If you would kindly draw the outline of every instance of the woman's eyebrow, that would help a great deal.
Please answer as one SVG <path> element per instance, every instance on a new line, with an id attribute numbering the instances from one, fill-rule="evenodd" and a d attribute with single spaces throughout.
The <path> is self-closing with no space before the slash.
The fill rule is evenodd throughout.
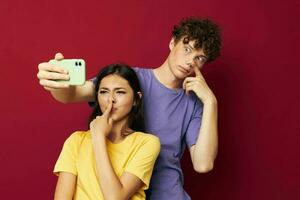
<path id="1" fill-rule="evenodd" d="M 113 88 L 113 90 L 117 90 L 124 89 L 125 91 L 125 88 L 123 87 L 115 87 L 117 88 Z M 101 87 L 98 89 L 109 90 L 111 90 L 109 88 L 105 87 Z"/>
<path id="2" fill-rule="evenodd" d="M 118 90 L 123 89 L 125 90 L 125 88 L 121 87 L 116 87 L 118 88 L 114 88 L 114 90 Z"/>

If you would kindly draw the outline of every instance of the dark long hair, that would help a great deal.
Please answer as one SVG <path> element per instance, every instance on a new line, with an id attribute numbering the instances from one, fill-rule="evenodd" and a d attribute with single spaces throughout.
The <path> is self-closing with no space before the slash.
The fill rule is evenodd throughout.
<path id="1" fill-rule="evenodd" d="M 112 64 L 103 68 L 98 74 L 96 78 L 94 94 L 95 98 L 95 104 L 92 112 L 89 118 L 89 125 L 92 120 L 93 120 L 98 116 L 102 115 L 102 110 L 101 112 L 100 106 L 98 102 L 98 92 L 100 84 L 102 79 L 107 76 L 112 74 L 117 75 L 123 78 L 128 81 L 129 84 L 133 91 L 134 97 L 134 103 L 131 110 L 129 114 L 128 123 L 128 127 L 133 130 L 138 131 L 144 131 L 144 125 L 143 106 L 143 102 L 142 97 L 139 96 L 138 92 L 141 92 L 141 90 L 138 78 L 135 72 L 132 68 L 125 64 Z"/>

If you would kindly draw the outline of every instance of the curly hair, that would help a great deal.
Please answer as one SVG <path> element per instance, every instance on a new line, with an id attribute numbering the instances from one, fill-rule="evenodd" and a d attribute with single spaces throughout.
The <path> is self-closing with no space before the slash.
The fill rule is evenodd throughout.
<path id="1" fill-rule="evenodd" d="M 183 43 L 186 44 L 190 41 L 195 41 L 194 47 L 197 49 L 202 49 L 205 54 L 208 58 L 207 62 L 210 62 L 214 60 L 219 56 L 220 56 L 221 42 L 220 30 L 217 24 L 212 21 L 208 19 L 192 18 L 185 18 L 177 25 L 173 27 L 172 35 L 176 44 L 180 40 L 183 38 Z"/>

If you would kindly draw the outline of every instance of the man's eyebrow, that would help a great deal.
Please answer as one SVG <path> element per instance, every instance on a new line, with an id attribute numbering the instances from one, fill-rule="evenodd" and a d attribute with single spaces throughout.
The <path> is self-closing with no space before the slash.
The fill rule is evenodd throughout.
<path id="1" fill-rule="evenodd" d="M 195 50 L 195 48 L 189 44 L 186 44 L 193 50 Z"/>
<path id="2" fill-rule="evenodd" d="M 208 59 L 208 57 L 204 55 L 199 55 L 199 57 L 204 57 L 202 58 Z M 186 44 L 193 50 L 195 50 L 195 48 L 189 44 Z"/>

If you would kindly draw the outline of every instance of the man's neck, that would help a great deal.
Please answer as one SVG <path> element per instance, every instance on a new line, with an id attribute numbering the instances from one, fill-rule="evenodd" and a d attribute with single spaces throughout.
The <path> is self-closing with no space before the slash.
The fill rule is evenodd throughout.
<path id="1" fill-rule="evenodd" d="M 155 76 L 159 82 L 168 88 L 173 89 L 178 89 L 182 88 L 182 86 L 183 80 L 179 79 L 176 78 L 170 69 L 169 64 L 168 66 L 167 60 L 159 67 L 154 69 L 153 71 Z"/>

